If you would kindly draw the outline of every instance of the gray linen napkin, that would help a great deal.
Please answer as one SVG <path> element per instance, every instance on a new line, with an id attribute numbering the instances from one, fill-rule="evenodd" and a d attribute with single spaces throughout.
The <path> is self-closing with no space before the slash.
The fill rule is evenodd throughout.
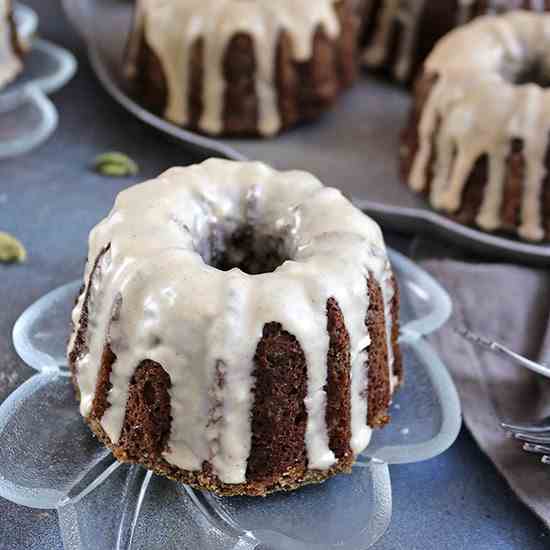
<path id="1" fill-rule="evenodd" d="M 474 332 L 495 340 L 530 358 L 550 364 L 550 271 L 503 264 L 467 263 L 453 259 L 430 259 L 419 262 L 447 289 L 453 299 L 454 311 L 450 322 L 430 339 L 450 370 L 460 395 L 465 423 L 482 450 L 486 453 L 520 499 L 550 527 L 550 466 L 541 465 L 537 456 L 524 453 L 519 442 L 507 438 L 498 425 L 501 420 L 520 423 L 538 419 L 550 413 L 550 381 L 514 365 L 502 356 L 485 351 L 465 340 L 453 330 L 462 325 Z M 420 241 L 413 252 L 413 256 L 442 255 L 442 250 L 435 250 L 432 243 Z M 447 257 L 451 251 L 447 248 L 444 253 Z"/>

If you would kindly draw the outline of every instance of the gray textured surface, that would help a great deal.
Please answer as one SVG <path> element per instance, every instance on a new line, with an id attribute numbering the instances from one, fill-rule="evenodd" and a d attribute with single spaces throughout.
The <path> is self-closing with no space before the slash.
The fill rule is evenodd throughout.
<path id="1" fill-rule="evenodd" d="M 22 266 L 0 267 L 0 401 L 31 373 L 16 357 L 11 345 L 10 333 L 13 323 L 24 308 L 49 290 L 80 276 L 85 254 L 87 232 L 108 211 L 117 192 L 134 180 L 111 180 L 98 177 L 88 169 L 90 159 L 104 150 L 120 149 L 139 159 L 142 166 L 141 178 L 151 176 L 174 164 L 184 164 L 193 160 L 176 145 L 167 141 L 132 118 L 109 98 L 95 81 L 76 35 L 69 29 L 56 0 L 33 0 L 28 2 L 42 15 L 41 29 L 44 36 L 73 50 L 82 64 L 76 80 L 53 98 L 61 113 L 60 129 L 48 143 L 26 156 L 0 163 L 0 229 L 12 232 L 23 240 L 29 251 L 29 262 Z M 520 504 L 472 441 L 464 431 L 455 445 L 443 455 L 425 463 L 391 468 L 394 491 L 394 514 L 391 528 L 376 548 L 380 550 L 503 549 L 540 549 L 550 547 L 550 536 L 544 532 L 539 522 Z M 62 545 L 57 532 L 55 513 L 25 509 L 0 499 L 0 550 L 59 550 Z M 404 250 L 407 240 L 390 235 L 391 244 Z"/>

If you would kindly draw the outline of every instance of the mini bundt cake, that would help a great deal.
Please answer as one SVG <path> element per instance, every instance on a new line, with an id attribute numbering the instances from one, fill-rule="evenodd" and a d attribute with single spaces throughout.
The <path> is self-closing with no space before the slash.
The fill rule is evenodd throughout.
<path id="1" fill-rule="evenodd" d="M 333 105 L 340 93 L 354 81 L 357 73 L 357 42 L 359 19 L 347 0 L 138 0 L 135 18 L 126 58 L 126 74 L 130 82 L 132 94 L 147 108 L 163 116 L 175 124 L 210 135 L 250 135 L 271 136 L 300 122 L 314 119 Z"/>
<path id="2" fill-rule="evenodd" d="M 21 72 L 22 68 L 21 56 L 22 52 L 17 35 L 15 23 L 12 9 L 11 0 L 0 0 L 0 90 L 10 82 Z"/>
<path id="3" fill-rule="evenodd" d="M 519 9 L 538 11 L 550 10 L 550 0 L 361 0 L 362 4 L 363 20 L 362 42 L 364 46 L 363 63 L 370 69 L 385 69 L 398 81 L 409 82 L 417 73 L 438 40 L 451 30 L 472 20 L 480 15 L 497 14 Z"/>
<path id="4" fill-rule="evenodd" d="M 333 188 L 327 188 L 305 172 L 276 172 L 262 163 L 241 163 L 214 159 L 192 167 L 171 169 L 156 179 L 121 192 L 110 215 L 92 231 L 84 285 L 73 313 L 73 331 L 67 352 L 83 414 L 92 429 L 120 461 L 138 463 L 164 476 L 223 495 L 263 495 L 323 480 L 339 472 L 349 472 L 357 455 L 367 448 L 372 429 L 386 424 L 391 396 L 403 377 L 398 342 L 399 296 L 379 227 Z"/>
<path id="5" fill-rule="evenodd" d="M 485 231 L 500 231 L 516 234 L 528 241 L 541 241 L 550 237 L 550 93 L 546 87 L 550 81 L 550 15 L 519 11 L 504 15 L 481 17 L 444 38 L 426 61 L 423 73 L 416 84 L 415 97 L 408 126 L 402 135 L 401 158 L 403 175 L 412 189 L 426 194 L 434 208 L 448 213 L 462 223 L 476 225 Z"/>

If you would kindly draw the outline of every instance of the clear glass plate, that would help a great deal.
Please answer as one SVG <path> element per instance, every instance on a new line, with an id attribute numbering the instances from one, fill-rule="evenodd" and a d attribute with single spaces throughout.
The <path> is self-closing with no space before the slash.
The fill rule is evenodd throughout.
<path id="1" fill-rule="evenodd" d="M 258 546 L 291 550 L 365 549 L 373 545 L 387 529 L 391 516 L 391 488 L 388 464 L 413 462 L 437 456 L 452 444 L 460 429 L 460 408 L 455 388 L 444 366 L 423 337 L 441 326 L 451 314 L 450 298 L 430 276 L 398 253 L 391 252 L 391 259 L 401 288 L 403 324 L 401 338 L 406 370 L 406 385 L 398 393 L 392 406 L 392 423 L 385 429 L 375 433 L 372 444 L 349 476 L 339 476 L 320 485 L 308 487 L 290 494 L 278 494 L 263 499 L 218 497 L 157 477 L 137 466 L 120 465 L 95 439 L 80 417 L 66 366 L 65 349 L 71 309 L 80 283 L 75 282 L 53 291 L 28 308 L 15 324 L 13 333 L 14 346 L 24 361 L 39 372 L 12 394 L 0 407 L 0 495 L 25 506 L 57 509 L 66 550 L 82 550 L 208 548 L 250 549 Z"/>
<path id="2" fill-rule="evenodd" d="M 45 141 L 53 132 L 57 126 L 58 114 L 53 104 L 46 95 L 59 89 L 69 81 L 76 69 L 76 61 L 73 55 L 67 51 L 46 41 L 34 37 L 38 22 L 36 12 L 18 3 L 15 7 L 15 18 L 18 29 L 24 44 L 28 44 L 30 49 L 24 60 L 24 70 L 15 81 L 0 91 L 0 158 L 14 156 L 27 152 Z"/>

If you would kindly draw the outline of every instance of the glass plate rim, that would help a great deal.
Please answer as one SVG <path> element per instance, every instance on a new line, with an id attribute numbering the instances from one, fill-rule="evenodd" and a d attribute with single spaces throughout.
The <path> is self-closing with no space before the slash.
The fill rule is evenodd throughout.
<path id="1" fill-rule="evenodd" d="M 38 15 L 35 10 L 28 6 L 19 2 L 14 2 L 13 8 L 15 20 L 20 37 L 25 41 L 30 40 L 37 30 L 39 21 Z"/>

